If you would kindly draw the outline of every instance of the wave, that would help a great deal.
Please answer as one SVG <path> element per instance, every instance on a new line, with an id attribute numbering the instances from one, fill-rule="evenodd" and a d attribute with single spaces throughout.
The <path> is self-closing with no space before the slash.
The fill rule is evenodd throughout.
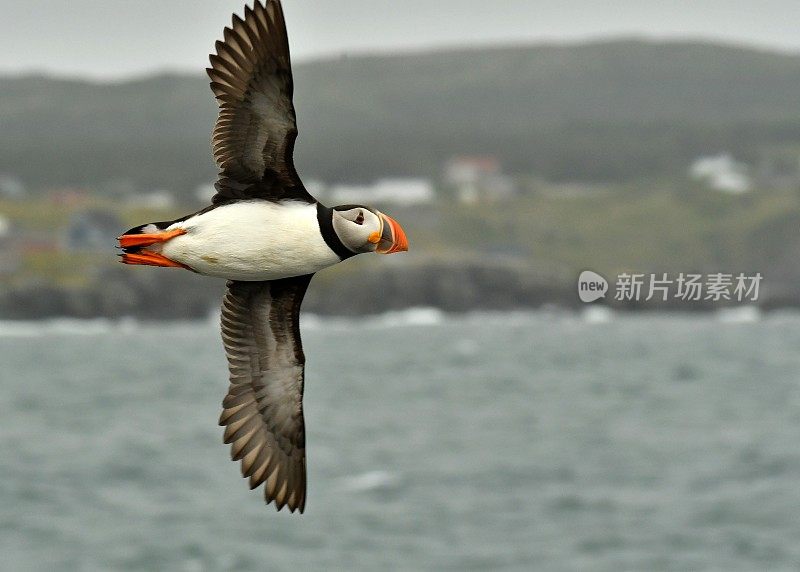
<path id="1" fill-rule="evenodd" d="M 376 324 L 385 327 L 416 326 L 426 326 L 439 325 L 445 321 L 445 313 L 437 308 L 427 307 L 417 307 L 399 311 L 392 311 L 376 316 L 373 320 Z"/>
<path id="2" fill-rule="evenodd" d="M 435 326 L 444 323 L 448 317 L 442 310 L 428 307 L 418 307 L 399 311 L 392 311 L 381 314 L 363 317 L 324 317 L 314 314 L 302 314 L 301 319 L 301 326 L 305 329 L 309 330 L 367 328 L 389 328 L 423 326 Z"/>
<path id="3" fill-rule="evenodd" d="M 614 317 L 614 311 L 610 308 L 606 306 L 596 305 L 592 305 L 586 307 L 581 313 L 581 317 L 584 322 L 591 324 L 603 324 L 611 322 Z"/>
<path id="4" fill-rule="evenodd" d="M 0 320 L 0 337 L 38 337 L 50 335 L 73 336 L 95 336 L 121 332 L 124 333 L 134 331 L 138 328 L 138 322 L 132 318 L 126 318 L 114 320 L 104 318 L 88 319 L 58 318 L 41 321 L 22 321 Z"/>
<path id="5" fill-rule="evenodd" d="M 732 324 L 737 323 L 752 323 L 760 321 L 762 316 L 761 311 L 757 306 L 742 306 L 741 307 L 723 308 L 716 312 L 716 317 L 720 322 Z"/>
<path id="6" fill-rule="evenodd" d="M 586 324 L 604 324 L 616 320 L 639 319 L 645 314 L 618 312 L 605 306 L 591 305 L 579 311 L 557 307 L 545 307 L 533 310 L 491 311 L 480 310 L 475 312 L 452 314 L 433 307 L 418 307 L 366 316 L 324 316 L 304 312 L 301 316 L 301 328 L 306 331 L 346 331 L 369 329 L 418 328 L 434 327 L 454 323 L 480 324 L 491 323 L 501 323 L 507 326 L 525 325 L 534 322 L 568 321 Z M 122 334 L 131 333 L 147 327 L 167 328 L 186 327 L 196 330 L 215 330 L 219 328 L 219 312 L 215 309 L 207 318 L 198 320 L 140 321 L 132 317 L 118 319 L 102 318 L 87 319 L 67 318 L 56 318 L 44 320 L 0 320 L 0 337 L 34 337 L 50 335 L 71 336 L 97 336 L 111 333 Z M 800 319 L 800 310 L 788 310 L 764 313 L 754 305 L 721 309 L 713 313 L 683 313 L 667 312 L 647 314 L 651 319 L 672 318 L 677 316 L 716 320 L 722 323 L 750 323 L 766 320 L 777 322 L 795 322 Z"/>
<path id="7" fill-rule="evenodd" d="M 382 470 L 375 470 L 346 478 L 342 482 L 342 487 L 346 490 L 357 492 L 370 491 L 380 491 L 394 489 L 398 487 L 401 483 L 401 479 L 398 475 Z"/>

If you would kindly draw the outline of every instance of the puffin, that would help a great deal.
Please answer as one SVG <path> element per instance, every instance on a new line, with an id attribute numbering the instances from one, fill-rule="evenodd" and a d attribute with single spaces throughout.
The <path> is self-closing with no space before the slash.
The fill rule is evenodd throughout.
<path id="1" fill-rule="evenodd" d="M 201 275 L 228 279 L 221 309 L 221 334 L 229 368 L 229 384 L 218 423 L 224 427 L 224 442 L 231 445 L 231 455 L 252 489 L 264 485 L 264 500 L 281 510 L 304 512 L 306 500 L 306 448 L 303 406 L 305 357 L 300 337 L 299 314 L 303 297 L 315 273 L 362 253 L 392 254 L 409 250 L 405 232 L 394 219 L 372 207 L 358 205 L 324 206 L 306 190 L 293 164 L 293 150 L 298 132 L 293 101 L 293 81 L 286 25 L 280 0 L 256 0 L 253 7 L 245 6 L 243 19 L 236 14 L 216 45 L 207 70 L 220 111 L 212 135 L 213 156 L 219 169 L 211 206 L 176 220 L 139 225 L 118 237 L 122 264 L 186 269 Z"/>

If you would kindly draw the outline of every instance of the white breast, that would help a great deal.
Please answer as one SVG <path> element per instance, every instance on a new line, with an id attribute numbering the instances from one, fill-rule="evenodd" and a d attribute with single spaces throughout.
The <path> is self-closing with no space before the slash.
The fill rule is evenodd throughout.
<path id="1" fill-rule="evenodd" d="M 316 206 L 294 201 L 276 203 L 260 200 L 250 200 L 219 207 L 171 226 L 169 230 L 181 228 L 188 232 L 165 243 L 161 250 L 162 254 L 175 261 L 185 264 L 202 274 L 236 280 L 252 281 L 277 279 L 313 273 L 340 261 L 339 257 L 328 247 L 321 235 L 318 223 Z"/>

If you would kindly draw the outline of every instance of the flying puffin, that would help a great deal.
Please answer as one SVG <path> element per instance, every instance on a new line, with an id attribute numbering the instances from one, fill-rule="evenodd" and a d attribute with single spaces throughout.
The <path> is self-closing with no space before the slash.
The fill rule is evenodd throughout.
<path id="1" fill-rule="evenodd" d="M 225 428 L 224 437 L 252 490 L 263 484 L 266 503 L 274 502 L 277 510 L 304 511 L 306 499 L 305 431 L 302 404 L 305 359 L 300 339 L 299 316 L 301 302 L 314 273 L 361 253 L 394 253 L 408 250 L 406 235 L 397 222 L 372 207 L 353 205 L 326 208 L 307 192 L 293 165 L 293 150 L 297 132 L 288 38 L 280 0 L 256 0 L 254 8 L 245 7 L 244 19 L 234 15 L 231 28 L 224 28 L 224 41 L 218 41 L 207 70 L 220 111 L 212 136 L 213 156 L 220 170 L 211 206 L 175 221 L 150 223 L 131 229 L 118 238 L 123 264 L 185 268 L 199 274 L 229 279 L 221 313 L 222 338 L 229 365 L 230 384 L 219 422 Z"/>

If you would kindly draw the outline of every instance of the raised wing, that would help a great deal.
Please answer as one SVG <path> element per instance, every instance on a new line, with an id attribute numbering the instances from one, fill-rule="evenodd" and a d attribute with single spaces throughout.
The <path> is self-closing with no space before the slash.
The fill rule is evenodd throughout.
<path id="1" fill-rule="evenodd" d="M 257 0 L 253 8 L 246 7 L 244 20 L 234 14 L 231 28 L 224 29 L 224 40 L 216 43 L 216 53 L 210 56 L 211 67 L 207 69 L 213 91 L 220 106 L 220 113 L 213 132 L 212 143 L 214 158 L 221 170 L 214 203 L 251 198 L 263 198 L 272 200 L 289 199 L 315 202 L 303 186 L 293 165 L 293 153 L 297 130 L 293 100 L 293 83 L 287 33 L 280 0 L 267 0 L 265 5 Z"/>
<path id="2" fill-rule="evenodd" d="M 224 442 L 232 445 L 231 452 L 233 460 L 241 460 L 242 477 L 249 477 L 251 490 L 265 483 L 264 495 L 267 503 L 274 502 L 279 511 L 286 505 L 291 512 L 304 510 L 306 494 L 305 431 L 302 405 L 305 359 L 302 348 L 299 327 L 299 309 L 312 275 L 268 282 L 229 282 L 222 308 L 222 337 L 229 364 L 230 386 L 224 402 L 219 424 L 225 427 Z"/>

